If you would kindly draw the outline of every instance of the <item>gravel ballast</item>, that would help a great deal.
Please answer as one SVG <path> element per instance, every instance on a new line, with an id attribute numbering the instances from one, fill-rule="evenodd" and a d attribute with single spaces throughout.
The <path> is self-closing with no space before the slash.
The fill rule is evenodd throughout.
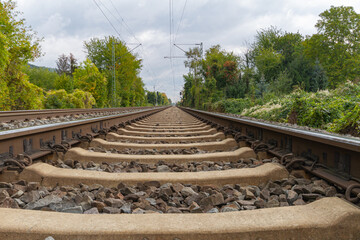
<path id="1" fill-rule="evenodd" d="M 108 188 L 98 184 L 88 185 L 81 184 L 75 187 L 68 186 L 44 187 L 37 182 L 31 182 L 21 181 L 9 183 L 0 183 L 0 207 L 7 208 L 19 208 L 35 210 L 90 214 L 116 214 L 125 213 L 129 214 L 160 213 L 212 213 L 238 211 L 287 206 L 303 205 L 325 197 L 337 197 L 344 198 L 343 192 L 335 187 L 330 185 L 326 182 L 315 177 L 311 179 L 299 178 L 289 175 L 291 177 L 277 181 L 273 181 L 257 186 L 226 185 L 219 187 L 209 185 L 205 186 L 175 183 L 167 183 L 162 185 L 156 181 L 139 183 L 135 186 L 131 186 L 121 183 L 115 188 Z"/>
<path id="2" fill-rule="evenodd" d="M 114 115 L 128 113 L 136 111 L 140 111 L 138 110 L 122 110 L 124 111 L 108 112 L 97 112 L 93 113 L 75 114 L 66 116 L 56 117 L 45 118 L 41 119 L 21 120 L 15 120 L 8 122 L 0 122 L 0 131 L 12 130 L 16 129 L 43 125 L 50 124 L 80 120 L 89 119 L 99 117 Z"/>
<path id="3" fill-rule="evenodd" d="M 191 154 L 202 154 L 206 153 L 223 152 L 225 151 L 220 150 L 214 150 L 212 151 L 202 150 L 194 147 L 189 149 L 168 149 L 164 150 L 150 149 L 132 149 L 128 148 L 120 150 L 117 150 L 113 148 L 109 148 L 108 150 L 101 147 L 89 147 L 88 150 L 92 152 L 112 153 L 119 154 L 140 155 L 175 155 L 180 154 L 184 155 Z M 235 148 L 229 150 L 229 151 L 233 151 L 237 149 L 237 147 Z"/>
<path id="4" fill-rule="evenodd" d="M 95 163 L 91 161 L 82 163 L 75 160 L 67 160 L 63 161 L 59 159 L 55 161 L 49 162 L 54 166 L 62 168 L 75 169 L 79 169 L 97 171 L 101 171 L 113 173 L 130 172 L 188 172 L 211 171 L 245 168 L 253 168 L 261 165 L 265 163 L 277 163 L 280 161 L 275 157 L 273 158 L 260 160 L 252 158 L 246 159 L 240 159 L 236 162 L 219 161 L 219 162 L 208 161 L 181 163 L 178 164 L 174 163 L 167 163 L 164 161 L 160 161 L 155 164 L 148 163 L 150 164 L 139 163 L 135 161 L 128 162 L 110 163 L 104 162 L 101 164 Z"/>

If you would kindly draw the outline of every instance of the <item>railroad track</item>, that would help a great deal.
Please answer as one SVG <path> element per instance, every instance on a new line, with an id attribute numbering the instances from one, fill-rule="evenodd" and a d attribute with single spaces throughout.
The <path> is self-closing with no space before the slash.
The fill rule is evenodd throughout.
<path id="1" fill-rule="evenodd" d="M 54 123 L 65 122 L 77 120 L 82 119 L 87 119 L 96 117 L 113 115 L 135 111 L 142 109 L 150 109 L 153 107 L 125 107 L 121 108 L 113 108 L 91 109 L 57 109 L 35 110 L 29 110 L 7 111 L 0 111 L 0 131 L 7 130 L 11 130 L 26 127 L 36 126 Z"/>
<path id="2" fill-rule="evenodd" d="M 292 129 L 195 110 L 164 107 L 85 120 L 0 132 L 0 165 L 2 169 L 0 176 L 0 215 L 2 219 L 0 226 L 0 239 L 207 239 L 360 239 L 359 181 L 359 143 L 357 139 L 334 137 Z"/>

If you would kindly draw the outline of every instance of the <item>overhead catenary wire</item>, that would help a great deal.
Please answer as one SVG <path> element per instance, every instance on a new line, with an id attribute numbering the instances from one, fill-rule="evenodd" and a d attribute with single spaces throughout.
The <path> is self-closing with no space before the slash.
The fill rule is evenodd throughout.
<path id="1" fill-rule="evenodd" d="M 136 36 L 130 27 L 126 22 L 124 18 L 123 18 L 118 10 L 112 0 L 109 0 L 112 6 L 115 10 L 121 20 L 121 23 L 119 19 L 114 17 L 120 24 L 122 24 L 129 34 L 130 35 L 140 44 L 140 41 Z M 153 69 L 150 64 L 144 61 L 144 65 L 143 65 L 145 72 L 147 72 L 149 76 L 153 81 L 156 84 L 157 81 L 156 75 L 153 70 Z M 143 56 L 143 58 L 148 57 L 148 56 L 144 48 L 144 46 L 145 45 L 141 44 L 141 50 L 140 50 Z"/>
<path id="2" fill-rule="evenodd" d="M 121 21 L 117 19 L 119 18 L 114 17 L 120 24 L 124 26 L 124 27 L 128 32 L 139 44 L 141 43 L 137 38 L 134 33 L 124 19 L 121 15 L 120 13 L 114 4 L 112 0 L 109 0 L 112 6 L 115 10 L 116 12 L 119 16 L 121 20 Z"/>
<path id="3" fill-rule="evenodd" d="M 176 32 L 174 38 L 174 42 L 175 44 L 176 40 L 179 30 L 180 29 L 184 14 L 187 3 L 187 0 L 185 0 L 184 6 L 183 7 L 181 16 L 179 24 Z"/>
<path id="4" fill-rule="evenodd" d="M 126 45 L 131 44 L 126 42 L 120 32 L 115 26 L 111 18 L 115 19 L 128 33 L 135 41 L 139 43 L 141 55 L 144 57 L 148 56 L 143 44 L 141 44 L 139 39 L 136 36 L 130 27 L 126 22 L 124 18 L 121 16 L 119 11 L 112 0 L 109 0 L 112 7 L 112 9 L 109 8 L 109 5 L 105 5 L 105 3 L 100 0 L 93 0 L 96 5 L 101 12 L 107 20 L 111 26 L 120 38 Z M 147 61 L 143 61 L 143 67 L 144 71 L 156 86 L 158 84 L 158 80 L 156 76 L 158 76 L 154 72 L 153 68 L 149 65 Z M 171 1 L 170 12 L 171 16 L 170 21 L 171 32 L 170 37 L 170 48 L 172 48 L 173 39 L 174 35 L 174 29 L 173 6 L 173 1 Z M 172 79 L 174 87 L 175 92 L 175 80 L 172 59 L 171 61 L 172 75 Z M 173 49 L 170 49 L 172 56 L 173 54 Z M 116 13 L 113 12 L 115 9 Z M 118 17 L 115 16 L 117 13 Z"/>
<path id="5" fill-rule="evenodd" d="M 174 94 L 175 92 L 175 85 L 174 72 L 173 68 L 172 53 L 173 45 L 172 47 L 173 39 L 173 27 L 174 23 L 173 16 L 173 0 L 169 0 L 169 32 L 170 54 L 170 58 L 171 75 L 173 83 L 174 89 Z"/>
<path id="6" fill-rule="evenodd" d="M 185 11 L 185 10 L 187 4 L 187 0 L 185 0 L 182 10 L 180 20 L 176 31 L 174 35 L 173 45 L 175 46 L 176 40 L 179 32 L 179 30 L 181 26 Z M 177 91 L 179 91 L 179 88 L 176 88 L 176 84 L 174 84 L 174 95 L 177 95 Z M 175 68 L 176 75 L 178 73 L 177 68 Z M 173 71 L 173 77 L 175 80 L 175 74 Z"/>
<path id="7" fill-rule="evenodd" d="M 114 30 L 119 36 L 122 41 L 123 39 L 121 35 L 117 29 L 115 27 L 110 20 L 106 15 L 102 9 L 101 8 L 96 1 L 97 0 L 93 0 L 93 1 L 102 13 L 107 20 Z"/>
<path id="8" fill-rule="evenodd" d="M 142 55 L 147 55 L 145 50 L 139 39 L 136 37 L 134 33 L 119 12 L 112 0 L 109 0 L 113 8 L 116 12 L 119 17 L 118 19 L 111 10 L 102 2 L 100 2 L 101 4 L 110 14 L 118 23 L 124 27 L 131 37 L 133 37 L 136 42 L 138 42 L 138 43 L 141 48 Z M 155 75 L 156 75 L 152 69 L 153 68 L 149 65 L 150 71 L 146 65 L 148 65 L 148 64 L 144 62 L 143 69 L 144 67 L 145 73 L 146 71 L 154 83 L 156 78 Z M 101 11 L 102 10 L 98 4 L 97 5 Z M 130 45 L 132 45 L 133 44 L 127 43 L 125 44 Z M 109 22 L 111 22 L 109 18 L 107 18 Z M 105 17 L 105 15 L 104 11 L 102 11 L 104 15 Z M 115 28 L 115 27 L 112 23 L 113 28 Z M 121 21 L 119 19 L 120 17 Z"/>

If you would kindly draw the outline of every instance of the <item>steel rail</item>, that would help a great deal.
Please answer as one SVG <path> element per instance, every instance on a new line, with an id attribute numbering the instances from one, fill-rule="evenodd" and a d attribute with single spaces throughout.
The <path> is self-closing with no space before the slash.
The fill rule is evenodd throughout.
<path id="1" fill-rule="evenodd" d="M 295 164 L 306 163 L 310 163 L 310 166 L 302 165 L 301 168 L 317 176 L 327 180 L 345 189 L 350 189 L 351 192 L 360 196 L 360 187 L 354 187 L 354 184 L 359 184 L 360 174 L 360 139 L 353 137 L 333 135 L 329 133 L 324 133 L 305 130 L 293 127 L 277 125 L 259 121 L 235 117 L 222 114 L 209 112 L 187 108 L 180 108 L 192 115 L 229 129 L 235 129 L 242 136 L 245 141 L 250 139 L 250 143 L 258 142 L 258 147 L 260 143 L 264 146 L 270 147 L 272 149 L 265 149 L 267 153 L 281 158 L 290 156 L 293 161 L 286 164 L 290 167 Z"/>
<path id="2" fill-rule="evenodd" d="M 119 108 L 104 108 L 82 109 L 55 109 L 33 110 L 28 110 L 6 111 L 0 111 L 0 122 L 6 122 L 16 120 L 25 120 L 38 119 L 54 117 L 66 116 L 78 114 L 100 113 L 104 112 L 108 112 L 112 113 L 131 110 L 144 109 L 149 109 L 154 107 L 123 107 Z"/>
<path id="3" fill-rule="evenodd" d="M 79 141 L 95 136 L 109 132 L 111 128 L 118 128 L 120 124 L 129 123 L 137 119 L 138 120 L 163 110 L 168 107 L 155 107 L 157 108 L 144 109 L 137 111 L 112 115 L 60 123 L 49 124 L 12 130 L 4 131 L 0 132 L 0 169 L 6 160 L 13 160 L 18 158 L 23 155 L 29 156 L 32 160 L 54 152 L 55 150 L 51 148 L 55 146 L 66 149 L 67 145 L 71 145 L 81 142 Z"/>
<path id="4" fill-rule="evenodd" d="M 244 124 L 249 126 L 260 127 L 260 128 L 278 132 L 281 133 L 310 140 L 312 141 L 316 141 L 334 146 L 339 147 L 357 152 L 360 152 L 360 140 L 354 137 L 354 138 L 346 136 L 341 136 L 333 135 L 329 133 L 313 132 L 314 131 L 305 130 L 293 127 L 277 125 L 259 121 L 235 117 L 222 114 L 209 112 L 187 108 L 182 108 L 182 109 L 204 114 L 218 118 L 235 122 Z"/>

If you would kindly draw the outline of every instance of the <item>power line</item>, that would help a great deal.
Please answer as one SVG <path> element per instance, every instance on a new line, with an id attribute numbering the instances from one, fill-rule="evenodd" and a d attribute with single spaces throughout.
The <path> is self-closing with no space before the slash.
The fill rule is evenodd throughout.
<path id="1" fill-rule="evenodd" d="M 104 12 L 95 0 L 93 0 L 93 1 L 102 13 L 112 27 L 119 36 L 121 40 L 122 38 L 121 34 L 117 31 L 117 30 L 110 20 L 106 15 Z"/>
<path id="2" fill-rule="evenodd" d="M 170 62 L 172 79 L 174 87 L 175 90 L 174 70 L 173 69 L 172 52 L 172 48 L 173 48 L 172 44 L 173 32 L 172 34 L 173 26 L 173 22 L 174 24 L 173 17 L 173 1 L 171 0 L 169 0 L 169 34 L 170 52 Z"/>
<path id="3" fill-rule="evenodd" d="M 186 0 L 184 4 L 180 20 L 177 30 L 175 34 L 174 40 L 174 44 L 176 41 L 177 35 L 179 31 L 179 29 L 181 25 L 185 10 L 187 2 L 187 0 Z"/>
<path id="4" fill-rule="evenodd" d="M 119 16 L 121 20 L 121 22 L 115 17 L 114 17 L 119 23 L 123 25 L 130 35 L 132 35 L 137 42 L 140 43 L 140 41 L 138 40 L 133 32 L 129 26 L 125 21 L 123 17 L 122 18 L 120 13 L 114 4 L 112 0 L 109 0 L 111 4 Z"/>
<path id="5" fill-rule="evenodd" d="M 135 40 L 139 43 L 140 43 L 140 41 L 136 36 L 130 27 L 126 22 L 116 7 L 112 0 L 109 0 L 111 4 L 119 16 L 122 22 L 119 21 L 118 18 L 115 18 L 119 23 L 123 25 L 130 35 L 132 35 Z M 149 71 L 144 62 L 144 64 L 143 66 L 145 70 L 153 80 L 156 79 L 154 72 L 149 64 L 147 64 L 149 67 L 151 71 Z M 147 56 L 146 52 L 144 48 L 143 44 L 141 44 L 141 51 L 145 58 L 145 56 Z"/>
<path id="6" fill-rule="evenodd" d="M 172 0 L 169 0 L 169 44 L 170 50 L 169 54 L 170 52 L 170 58 L 172 55 Z"/>
<path id="7" fill-rule="evenodd" d="M 136 37 L 134 33 L 121 15 L 120 13 L 114 4 L 112 0 L 109 0 L 112 6 L 115 10 L 119 17 L 118 19 L 116 16 L 115 17 L 111 10 L 102 3 L 103 7 L 109 12 L 116 21 L 126 29 L 129 34 L 130 35 L 138 42 L 141 48 L 141 51 L 144 56 L 147 55 L 145 50 L 144 49 L 143 44 L 141 44 L 140 40 Z M 154 72 L 152 69 L 152 68 L 149 64 L 150 72 L 149 70 L 145 64 L 145 61 L 143 66 L 144 68 L 144 70 L 150 75 L 148 76 L 154 80 L 152 81 L 157 81 L 155 80 L 156 78 Z M 130 43 L 126 43 L 129 45 L 130 45 Z M 120 17 L 121 21 L 119 19 Z"/>

